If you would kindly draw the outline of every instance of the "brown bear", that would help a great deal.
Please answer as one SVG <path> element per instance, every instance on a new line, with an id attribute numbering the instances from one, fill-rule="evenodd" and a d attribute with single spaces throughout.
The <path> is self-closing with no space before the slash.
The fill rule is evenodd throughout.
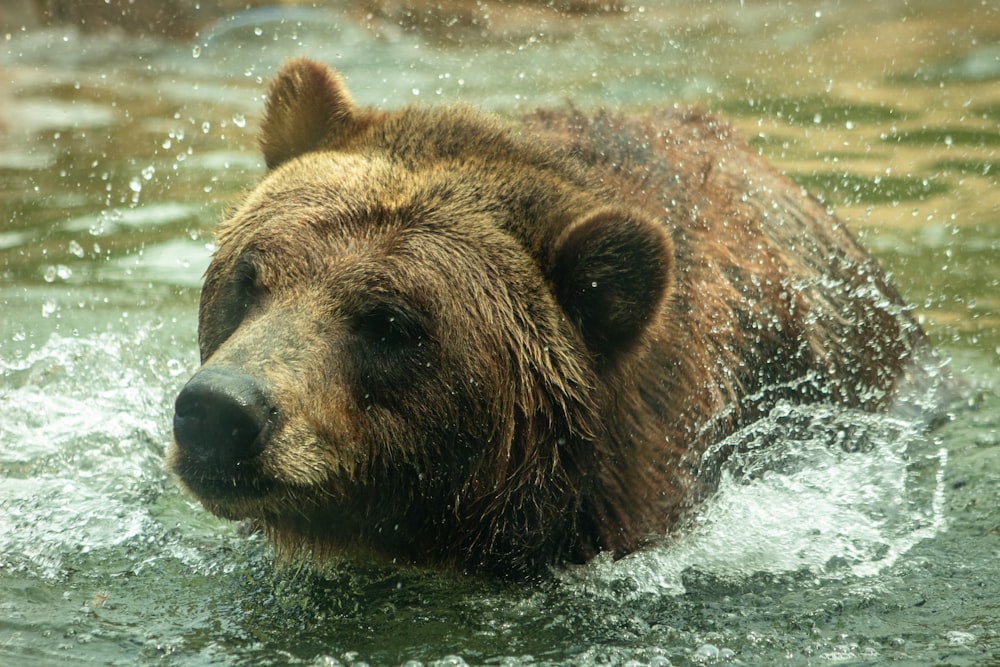
<path id="1" fill-rule="evenodd" d="M 832 214 L 743 145 L 726 125 L 700 112 L 671 109 L 634 117 L 574 110 L 534 113 L 509 126 L 463 106 L 382 111 L 355 106 L 337 73 L 316 62 L 298 58 L 285 65 L 270 88 L 260 140 L 268 173 L 220 226 L 217 250 L 206 273 L 199 313 L 200 368 L 176 399 L 170 467 L 211 513 L 259 525 L 282 550 L 372 555 L 396 562 L 505 576 L 531 576 L 552 564 L 584 561 L 603 551 L 620 557 L 669 532 L 708 489 L 719 462 L 705 451 L 782 400 L 825 402 L 871 410 L 885 408 L 928 343 L 883 272 Z"/>

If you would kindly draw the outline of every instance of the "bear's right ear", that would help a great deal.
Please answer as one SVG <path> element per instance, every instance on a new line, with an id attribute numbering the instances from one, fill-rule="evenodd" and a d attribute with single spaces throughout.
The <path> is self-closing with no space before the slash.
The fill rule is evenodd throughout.
<path id="1" fill-rule="evenodd" d="M 340 76 L 326 65 L 304 58 L 296 58 L 284 64 L 270 85 L 260 139 L 260 144 L 268 170 L 273 169 L 289 159 L 331 143 L 338 136 L 348 132 L 354 120 L 355 106 Z"/>
<path id="2" fill-rule="evenodd" d="M 674 255 L 672 239 L 660 223 L 639 212 L 611 207 L 583 216 L 569 225 L 555 242 L 550 261 L 550 278 L 555 287 L 556 298 L 567 315 L 577 328 L 589 350 L 602 362 L 611 362 L 636 346 L 652 322 L 659 316 L 674 284 Z"/>

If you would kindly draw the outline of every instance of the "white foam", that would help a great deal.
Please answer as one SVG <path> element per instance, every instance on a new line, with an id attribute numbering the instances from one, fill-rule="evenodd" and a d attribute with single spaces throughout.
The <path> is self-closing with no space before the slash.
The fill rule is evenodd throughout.
<path id="1" fill-rule="evenodd" d="M 737 581 L 758 573 L 810 572 L 819 577 L 872 576 L 891 566 L 919 541 L 932 537 L 945 527 L 943 470 L 947 462 L 946 450 L 927 441 L 922 423 L 824 406 L 778 406 L 768 417 L 729 438 L 727 444 L 737 449 L 724 468 L 717 493 L 700 507 L 691 528 L 657 546 L 614 562 L 606 557 L 562 575 L 600 590 L 622 590 L 622 581 L 637 593 L 684 593 L 683 573 L 690 569 Z"/>
<path id="2" fill-rule="evenodd" d="M 167 479 L 162 456 L 170 437 L 165 379 L 172 371 L 144 363 L 150 327 L 128 334 L 106 333 L 68 338 L 54 333 L 45 344 L 18 359 L 0 360 L 0 375 L 3 379 L 0 401 L 0 567 L 31 572 L 43 578 L 57 578 L 83 555 L 114 550 L 135 541 L 156 542 L 166 531 L 150 513 L 151 502 L 163 491 Z"/>

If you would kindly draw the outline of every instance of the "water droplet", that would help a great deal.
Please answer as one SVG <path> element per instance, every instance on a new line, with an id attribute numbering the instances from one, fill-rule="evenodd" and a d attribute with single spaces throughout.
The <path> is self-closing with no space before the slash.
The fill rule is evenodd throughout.
<path id="1" fill-rule="evenodd" d="M 201 124 L 201 128 L 202 132 L 206 134 L 210 131 L 211 127 L 210 122 L 206 121 L 205 121 Z"/>
<path id="2" fill-rule="evenodd" d="M 192 57 L 195 58 L 199 58 L 201 54 L 201 49 L 200 45 L 194 45 L 193 49 L 192 50 Z"/>
<path id="3" fill-rule="evenodd" d="M 719 656 L 719 648 L 710 644 L 704 644 L 697 649 L 692 657 L 695 662 L 701 663 L 718 661 Z"/>
<path id="4" fill-rule="evenodd" d="M 129 184 L 129 189 L 135 193 L 141 192 L 142 188 L 142 183 L 138 177 L 133 177 Z"/>
<path id="5" fill-rule="evenodd" d="M 264 30 L 260 27 L 258 26 L 253 29 L 254 36 L 261 36 Z"/>
<path id="6" fill-rule="evenodd" d="M 55 281 L 56 275 L 56 267 L 49 265 L 45 270 L 43 277 L 46 282 L 51 283 Z M 43 313 L 44 315 L 44 308 Z"/>
<path id="7" fill-rule="evenodd" d="M 246 120 L 244 115 L 240 113 L 233 114 L 232 121 L 237 127 L 242 128 L 246 126 Z"/>
<path id="8" fill-rule="evenodd" d="M 73 255 L 79 258 L 83 258 L 85 253 L 83 248 L 76 240 L 71 240 L 69 244 L 69 252 Z"/>
<path id="9" fill-rule="evenodd" d="M 155 168 L 153 165 L 149 165 L 142 170 L 141 174 L 143 179 L 147 181 L 151 180 L 151 179 L 155 173 Z"/>

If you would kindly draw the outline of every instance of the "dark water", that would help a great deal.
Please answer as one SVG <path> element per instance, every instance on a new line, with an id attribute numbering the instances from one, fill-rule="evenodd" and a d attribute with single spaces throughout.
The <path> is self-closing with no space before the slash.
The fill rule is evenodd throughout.
<path id="1" fill-rule="evenodd" d="M 217 23 L 194 42 L 135 40 L 119 34 L 83 35 L 71 29 L 0 30 L 0 252 L 0 664 L 124 664 L 489 665 L 886 664 L 1000 665 L 1000 193 L 1000 7 L 991 2 L 747 2 L 653 2 L 590 15 L 496 8 L 488 17 L 412 28 L 352 10 L 262 10 Z M 336 564 L 320 573 L 298 564 L 275 568 L 266 544 L 206 515 L 163 470 L 173 396 L 197 365 L 195 314 L 200 276 L 211 252 L 212 229 L 223 208 L 263 172 L 253 143 L 265 81 L 286 56 L 307 54 L 341 68 L 359 102 L 381 105 L 464 101 L 501 113 L 561 103 L 640 109 L 677 102 L 699 104 L 728 115 L 752 143 L 838 211 L 878 255 L 969 389 L 933 430 L 903 418 L 784 406 L 738 437 L 769 447 L 758 469 L 732 467 L 691 533 L 640 555 L 556 572 L 545 584 L 515 587 L 354 563 Z"/>

